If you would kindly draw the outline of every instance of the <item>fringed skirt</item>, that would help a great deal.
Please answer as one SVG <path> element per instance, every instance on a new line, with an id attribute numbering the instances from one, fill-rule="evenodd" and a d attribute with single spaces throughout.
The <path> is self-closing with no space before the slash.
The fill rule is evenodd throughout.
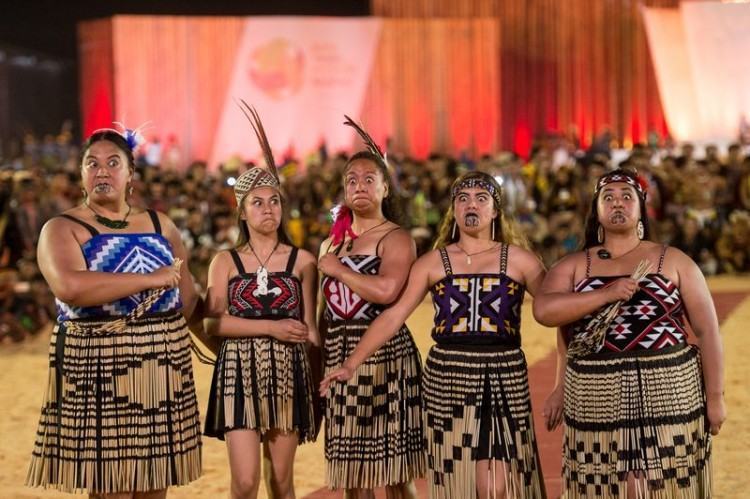
<path id="1" fill-rule="evenodd" d="M 565 429 L 563 455 L 563 489 L 565 498 L 627 498 L 627 476 L 632 472 L 638 476 L 636 491 L 637 497 L 655 498 L 707 498 L 711 496 L 710 436 L 704 419 L 705 403 L 699 355 L 696 348 L 682 344 L 660 350 L 610 354 L 596 354 L 568 362 L 565 381 Z"/>
<path id="2" fill-rule="evenodd" d="M 97 334 L 97 328 L 106 322 L 98 320 L 75 321 L 85 326 L 83 331 L 74 332 L 61 323 L 56 326 L 51 336 L 49 380 L 26 484 L 30 486 L 52 487 L 65 492 L 84 491 L 103 494 L 136 491 L 154 491 L 174 485 L 184 485 L 198 478 L 201 473 L 201 453 L 200 427 L 191 360 L 190 338 L 183 316 L 177 313 L 146 316 L 135 321 L 120 333 Z"/>
<path id="3" fill-rule="evenodd" d="M 479 460 L 503 461 L 507 498 L 537 499 L 546 497 L 534 432 L 525 356 L 520 349 L 494 346 L 435 345 L 431 349 L 426 361 L 423 384 L 427 449 L 429 497 L 433 499 L 471 498 L 476 496 L 476 465 Z M 497 482 L 497 478 L 489 475 L 489 483 Z"/>
<path id="4" fill-rule="evenodd" d="M 421 362 L 418 351 L 409 330 L 404 326 L 399 332 L 358 368 L 353 377 L 347 383 L 333 383 L 326 399 L 325 424 L 325 453 L 327 461 L 327 484 L 332 489 L 372 488 L 403 483 L 423 475 L 425 467 L 421 404 Z M 326 372 L 338 368 L 354 349 L 370 322 L 348 322 L 331 324 L 325 337 Z"/>
<path id="5" fill-rule="evenodd" d="M 205 435 L 223 439 L 226 432 L 238 429 L 246 429 L 258 431 L 262 439 L 269 430 L 278 430 L 285 433 L 296 432 L 300 443 L 313 440 L 315 436 L 311 369 L 305 345 L 286 343 L 267 337 L 224 339 L 216 361 L 206 416 Z"/>

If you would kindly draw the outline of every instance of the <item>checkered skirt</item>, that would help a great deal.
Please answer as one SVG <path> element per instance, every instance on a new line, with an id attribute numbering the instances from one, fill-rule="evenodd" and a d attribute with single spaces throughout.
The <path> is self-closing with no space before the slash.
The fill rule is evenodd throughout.
<path id="1" fill-rule="evenodd" d="M 325 425 L 325 453 L 327 461 L 327 480 L 329 488 L 366 489 L 408 482 L 424 474 L 425 465 L 421 402 L 421 364 L 418 351 L 408 328 L 403 328 L 357 369 L 353 377 L 347 383 L 333 383 L 326 400 Z M 350 355 L 369 325 L 371 321 L 348 321 L 330 324 L 326 337 L 326 373 L 336 369 Z"/>
<path id="2" fill-rule="evenodd" d="M 618 498 L 627 496 L 627 476 L 633 471 L 646 479 L 646 496 L 653 499 L 681 497 L 711 497 L 710 435 L 705 420 L 705 401 L 698 349 L 683 343 L 665 349 L 602 354 L 568 360 L 565 381 L 565 429 L 563 455 L 563 496 L 567 498 Z"/>
<path id="3" fill-rule="evenodd" d="M 505 481 L 509 498 L 537 499 L 546 497 L 535 439 L 525 357 L 520 348 L 497 346 L 449 345 L 434 345 L 430 351 L 425 366 L 423 389 L 428 462 L 428 478 L 429 496 L 433 499 L 471 498 L 476 496 L 476 464 L 478 460 L 493 460 L 504 462 Z"/>

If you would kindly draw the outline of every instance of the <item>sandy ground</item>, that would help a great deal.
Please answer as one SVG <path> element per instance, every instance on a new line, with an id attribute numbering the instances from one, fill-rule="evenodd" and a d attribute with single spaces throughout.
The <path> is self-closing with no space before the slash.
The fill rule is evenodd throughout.
<path id="1" fill-rule="evenodd" d="M 20 345 L 5 345 L 0 348 L 0 406 L 3 416 L 0 420 L 0 498 L 54 498 L 71 496 L 51 491 L 23 487 L 43 394 L 47 381 L 47 355 L 49 332 L 45 331 L 32 340 Z M 750 298 L 746 298 L 725 321 L 722 328 L 725 344 L 727 381 L 726 390 L 730 416 L 719 438 L 715 439 L 714 460 L 715 498 L 742 497 L 750 487 L 750 478 L 741 471 L 750 454 L 747 449 L 750 438 L 750 398 L 746 380 L 750 378 L 750 343 L 742 341 L 746 323 L 750 323 Z M 203 457 L 205 475 L 187 487 L 171 489 L 170 498 L 210 498 L 227 496 L 229 479 L 225 443 L 214 439 L 204 438 Z M 324 486 L 324 464 L 322 438 L 318 442 L 304 445 L 298 449 L 295 465 L 295 486 L 299 498 Z M 529 302 L 524 307 L 524 348 L 530 365 L 550 353 L 555 347 L 554 331 L 538 325 L 532 320 Z M 429 335 L 433 312 L 430 304 L 426 302 L 417 309 L 408 322 L 423 356 L 432 344 Z M 194 362 L 201 412 L 205 408 L 211 376 L 211 367 Z M 713 291 L 750 292 L 750 279 L 720 278 L 709 282 Z M 260 497 L 265 498 L 265 491 L 261 490 Z"/>

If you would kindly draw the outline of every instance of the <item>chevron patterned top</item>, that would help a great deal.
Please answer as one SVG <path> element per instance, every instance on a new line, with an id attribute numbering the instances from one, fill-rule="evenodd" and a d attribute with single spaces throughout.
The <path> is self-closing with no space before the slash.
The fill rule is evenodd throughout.
<path id="1" fill-rule="evenodd" d="M 503 273 L 489 274 L 448 274 L 431 288 L 432 299 L 435 311 L 432 337 L 438 344 L 496 344 L 519 347 L 521 343 L 520 333 L 521 311 L 525 293 L 525 287 Z"/>
<path id="2" fill-rule="evenodd" d="M 640 283 L 639 288 L 629 301 L 622 305 L 617 316 L 608 328 L 601 351 L 610 351 L 619 352 L 635 350 L 655 350 L 686 342 L 687 332 L 683 321 L 684 309 L 679 289 L 672 281 L 659 273 L 646 275 Z M 617 279 L 627 276 L 591 276 L 582 280 L 575 288 L 575 292 L 588 292 L 607 286 Z M 564 328 L 566 336 L 569 342 L 580 327 L 585 327 L 593 316 L 589 315 Z"/>
<path id="3" fill-rule="evenodd" d="M 171 245 L 165 237 L 158 233 L 118 234 L 105 233 L 95 235 L 81 246 L 88 270 L 98 272 L 129 273 L 149 273 L 163 266 L 171 265 L 174 259 Z M 125 315 L 138 306 L 146 294 L 139 293 L 103 305 L 84 307 L 78 307 L 56 300 L 59 321 L 83 318 L 94 318 Z M 150 309 L 151 313 L 177 310 L 182 306 L 178 289 L 174 288 L 166 292 Z"/>

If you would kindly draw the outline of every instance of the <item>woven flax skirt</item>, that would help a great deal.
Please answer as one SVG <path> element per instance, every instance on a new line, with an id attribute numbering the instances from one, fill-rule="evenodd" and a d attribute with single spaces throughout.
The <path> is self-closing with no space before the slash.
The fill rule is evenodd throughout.
<path id="1" fill-rule="evenodd" d="M 476 496 L 476 460 L 496 460 L 506 463 L 505 481 L 509 498 L 537 499 L 546 497 L 538 455 L 533 425 L 525 357 L 520 349 L 488 346 L 435 345 L 431 349 L 426 362 L 423 382 L 428 460 L 428 483 L 430 499 L 472 498 Z"/>
<path id="2" fill-rule="evenodd" d="M 207 411 L 205 435 L 224 439 L 225 432 L 237 429 L 249 429 L 258 431 L 262 437 L 271 429 L 298 433 L 300 443 L 313 440 L 315 435 L 312 396 L 312 382 L 311 371 L 305 345 L 286 343 L 267 337 L 224 339 L 216 362 Z"/>
<path id="3" fill-rule="evenodd" d="M 696 348 L 682 344 L 660 350 L 617 354 L 596 354 L 568 362 L 565 381 L 565 430 L 563 454 L 563 482 L 564 498 L 627 498 L 627 477 L 629 472 L 637 472 L 641 477 L 636 489 L 637 497 L 658 498 L 707 498 L 711 496 L 710 436 L 704 419 L 705 405 L 699 356 Z"/>
<path id="4" fill-rule="evenodd" d="M 183 316 L 177 313 L 147 316 L 134 322 L 122 332 L 103 335 L 92 334 L 103 321 L 77 321 L 86 325 L 87 332 L 74 332 L 58 323 L 51 337 L 49 379 L 26 485 L 49 487 L 69 492 L 109 493 L 158 490 L 174 485 L 185 485 L 201 475 L 200 427 L 191 360 L 190 338 Z"/>
<path id="5" fill-rule="evenodd" d="M 408 329 L 404 327 L 398 333 L 357 369 L 352 379 L 345 383 L 333 383 L 326 400 L 325 425 L 325 451 L 327 462 L 327 483 L 330 488 L 371 488 L 404 483 L 423 475 L 425 466 L 421 408 L 421 364 L 418 352 Z M 331 324 L 326 337 L 326 373 L 337 368 L 354 349 L 369 324 L 364 321 Z"/>

